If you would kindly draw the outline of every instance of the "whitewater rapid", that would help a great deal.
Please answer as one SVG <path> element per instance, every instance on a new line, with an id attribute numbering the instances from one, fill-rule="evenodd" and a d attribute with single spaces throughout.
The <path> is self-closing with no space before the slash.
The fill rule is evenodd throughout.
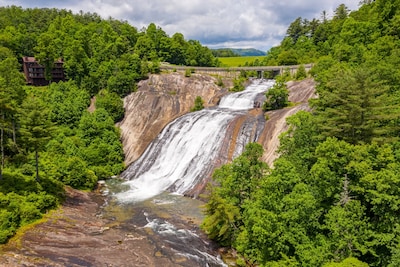
<path id="1" fill-rule="evenodd" d="M 218 107 L 206 109 L 196 112 L 192 112 L 176 119 L 167 126 L 149 146 L 140 158 L 133 163 L 122 173 L 121 177 L 128 180 L 124 184 L 128 189 L 115 195 L 119 202 L 138 202 L 155 196 L 167 190 L 177 194 L 183 194 L 193 188 L 210 170 L 213 166 L 212 162 L 216 160 L 228 126 L 233 119 L 245 111 L 254 107 L 254 102 L 258 96 L 266 91 L 275 83 L 271 80 L 254 80 L 244 91 L 230 94 L 222 98 Z"/>

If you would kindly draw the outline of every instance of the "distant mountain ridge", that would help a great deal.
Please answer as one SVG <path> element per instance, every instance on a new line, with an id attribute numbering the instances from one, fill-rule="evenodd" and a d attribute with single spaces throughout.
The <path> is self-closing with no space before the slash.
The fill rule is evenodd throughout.
<path id="1" fill-rule="evenodd" d="M 219 57 L 225 57 L 244 56 L 265 56 L 266 54 L 266 52 L 252 48 L 220 48 L 218 49 L 212 49 L 212 52 L 214 56 Z"/>
<path id="2" fill-rule="evenodd" d="M 241 56 L 265 56 L 266 54 L 266 52 L 252 48 L 244 48 L 246 49 L 238 48 L 228 48 L 233 52 Z"/>

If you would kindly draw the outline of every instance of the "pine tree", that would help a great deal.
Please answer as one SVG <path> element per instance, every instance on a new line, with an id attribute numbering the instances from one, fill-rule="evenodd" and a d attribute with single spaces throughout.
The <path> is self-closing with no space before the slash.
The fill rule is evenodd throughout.
<path id="1" fill-rule="evenodd" d="M 40 101 L 39 99 L 34 96 L 28 96 L 22 105 L 20 116 L 20 123 L 21 125 L 20 132 L 25 145 L 28 151 L 33 149 L 35 154 L 36 172 L 36 181 L 39 182 L 39 151 L 43 150 L 45 145 L 51 137 L 51 134 L 54 129 L 54 126 L 49 117 L 49 112 Z"/>
<path id="2" fill-rule="evenodd" d="M 374 79 L 374 75 L 368 69 L 360 67 L 355 69 L 346 68 L 342 68 L 336 72 L 334 77 L 330 77 L 330 80 L 324 85 L 320 89 L 320 98 L 313 103 L 315 103 L 316 113 L 320 122 L 323 137 L 333 136 L 353 144 L 362 143 L 369 143 L 373 140 L 383 140 L 388 133 L 394 131 L 390 126 L 390 121 L 397 116 L 393 112 L 397 109 L 392 109 L 388 102 L 387 87 L 380 82 Z"/>

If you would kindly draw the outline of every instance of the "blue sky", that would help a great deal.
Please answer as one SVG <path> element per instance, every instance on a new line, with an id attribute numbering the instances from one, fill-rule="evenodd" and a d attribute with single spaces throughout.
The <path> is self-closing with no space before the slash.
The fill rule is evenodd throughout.
<path id="1" fill-rule="evenodd" d="M 332 15 L 336 7 L 343 3 L 351 10 L 358 9 L 359 0 L 251 0 L 141 0 L 65 0 L 61 1 L 53 0 L 0 0 L 0 6 L 17 5 L 25 8 L 42 7 L 47 7 L 71 10 L 75 13 L 80 11 L 96 13 L 105 18 L 112 17 L 116 19 L 125 20 L 140 30 L 152 22 L 159 26 L 171 36 L 177 32 L 184 34 L 185 38 L 197 40 L 211 48 L 229 47 L 240 48 L 254 48 L 266 51 L 271 47 L 279 44 L 286 32 L 287 27 L 298 17 L 310 19 L 319 18 L 323 10 L 327 11 L 328 15 Z"/>

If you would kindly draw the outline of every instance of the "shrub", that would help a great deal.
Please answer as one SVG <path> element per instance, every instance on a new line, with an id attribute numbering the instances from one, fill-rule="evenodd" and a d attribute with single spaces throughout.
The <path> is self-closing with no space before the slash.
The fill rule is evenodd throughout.
<path id="1" fill-rule="evenodd" d="M 13 215 L 12 213 L 4 209 L 0 208 L 0 244 L 2 244 L 6 242 L 12 235 L 14 235 L 16 229 L 15 226 L 12 221 Z M 0 194 L 0 200 L 1 198 L 1 192 Z"/>
<path id="2" fill-rule="evenodd" d="M 218 77 L 217 81 L 216 85 L 217 83 L 217 86 L 222 87 L 224 86 L 224 84 L 221 77 Z"/>
<path id="3" fill-rule="evenodd" d="M 192 71 L 191 69 L 186 69 L 185 72 L 185 77 L 191 77 Z"/>
<path id="4" fill-rule="evenodd" d="M 124 112 L 123 101 L 119 96 L 118 94 L 114 92 L 110 92 L 107 90 L 101 90 L 98 95 L 96 99 L 96 108 L 104 108 L 110 115 L 113 119 L 115 123 L 116 122 L 122 119 L 124 115 Z"/>
<path id="5" fill-rule="evenodd" d="M 296 80 L 302 80 L 306 78 L 307 77 L 307 73 L 305 68 L 304 65 L 300 65 L 299 68 L 298 68 L 295 76 Z"/>
<path id="6" fill-rule="evenodd" d="M 202 110 L 204 107 L 204 100 L 200 97 L 202 96 L 197 96 L 195 99 L 194 103 L 194 107 L 191 108 L 191 110 L 192 112 Z"/>
<path id="7" fill-rule="evenodd" d="M 265 111 L 274 110 L 282 108 L 287 106 L 289 102 L 288 101 L 288 96 L 289 94 L 286 85 L 283 81 L 277 81 L 275 85 L 267 91 L 265 95 L 266 97 L 266 101 L 264 102 L 263 109 Z"/>
<path id="8" fill-rule="evenodd" d="M 245 87 L 243 84 L 245 80 L 245 78 L 239 78 L 234 80 L 234 85 L 232 89 L 229 91 L 237 92 L 242 91 L 246 88 Z"/>

